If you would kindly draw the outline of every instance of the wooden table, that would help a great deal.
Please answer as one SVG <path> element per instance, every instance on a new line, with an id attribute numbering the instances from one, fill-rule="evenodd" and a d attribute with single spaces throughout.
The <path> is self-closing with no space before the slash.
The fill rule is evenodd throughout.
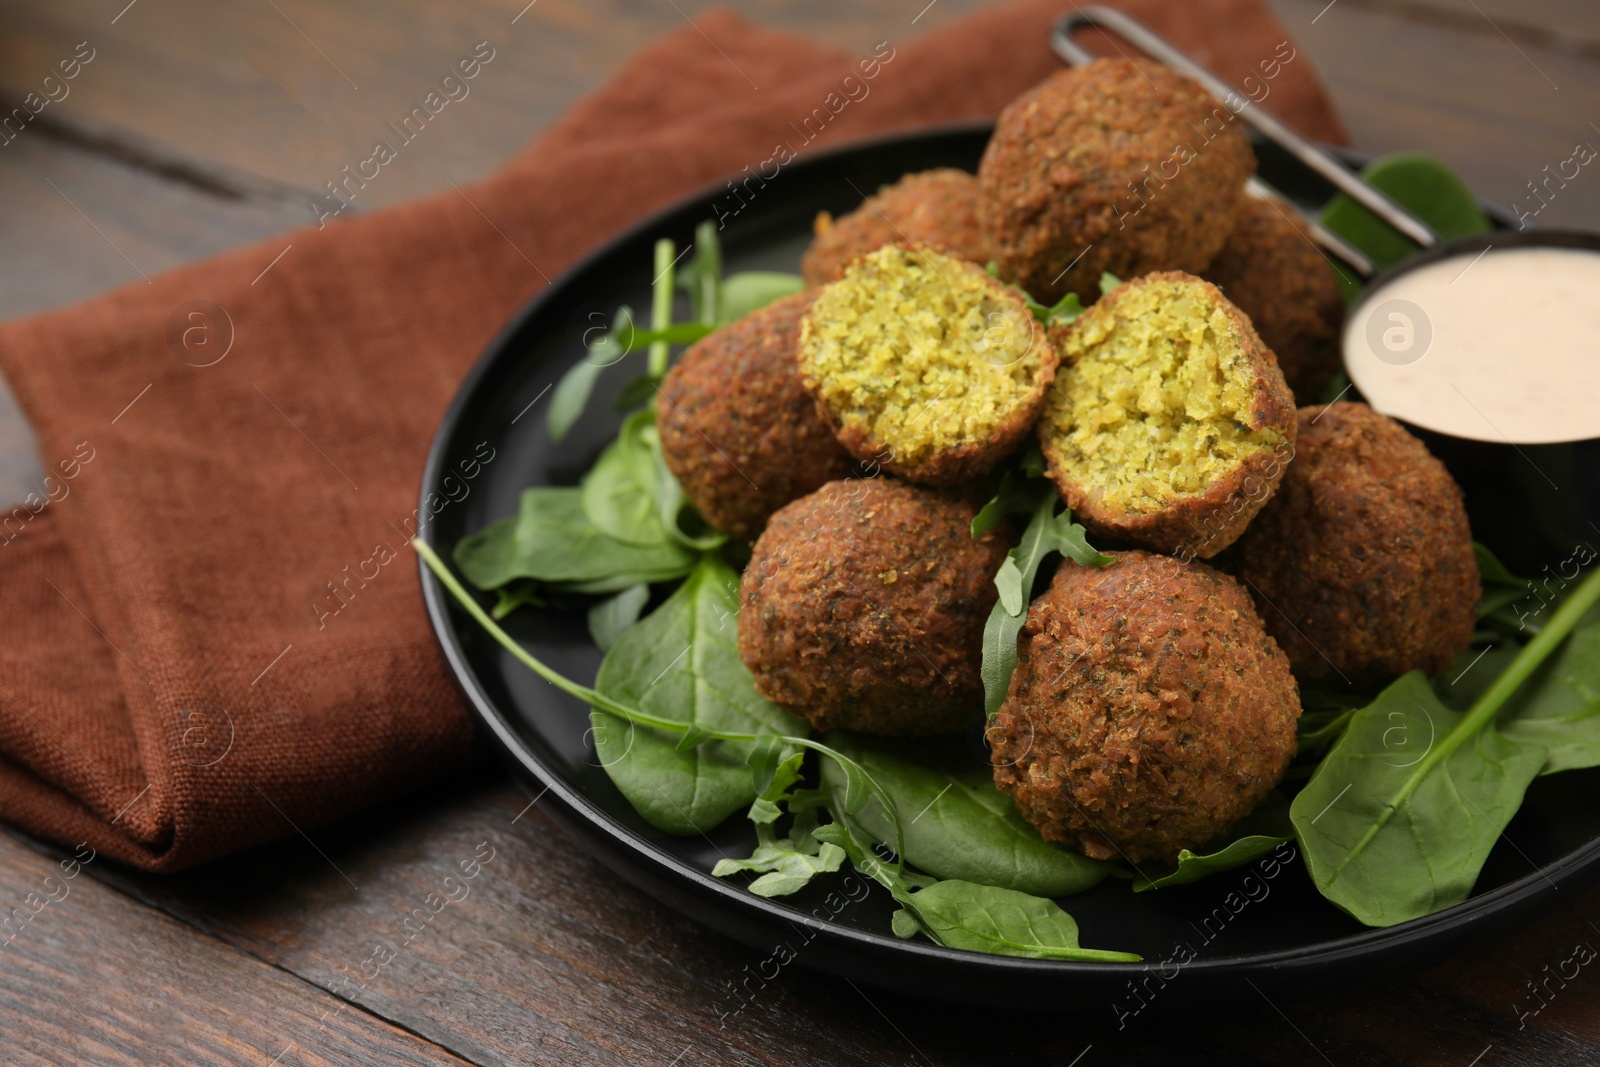
<path id="1" fill-rule="evenodd" d="M 1600 977 L 1583 971 L 1519 1026 L 1529 989 L 1581 943 L 1600 944 L 1600 889 L 1419 975 L 1385 975 L 1371 987 L 1298 1004 L 1243 1001 L 1225 1016 L 1137 1020 L 1119 1033 L 1108 1010 L 1080 1021 L 974 1016 L 789 969 L 738 1015 L 734 986 L 759 956 L 682 919 L 624 884 L 561 836 L 517 784 L 481 768 L 404 802 L 177 877 L 146 877 L 96 861 L 22 931 L 0 960 L 0 1061 L 7 1063 L 458 1064 L 990 1063 L 1021 1058 L 1064 1064 L 1175 1062 L 1492 1065 L 1593 1063 L 1600 1059 Z M 436 131 L 430 151 L 408 154 L 362 206 L 367 210 L 487 173 L 641 45 L 707 6 L 695 0 L 539 0 L 511 24 L 525 0 L 470 3 L 146 0 L 28 5 L 11 0 L 0 11 L 0 99 L 19 100 L 50 67 L 87 39 L 96 54 L 71 89 L 0 153 L 0 233 L 4 233 L 0 317 L 36 312 L 307 221 L 305 201 L 395 99 L 405 99 L 465 42 L 507 40 L 479 102 Z M 1270 0 L 1324 76 L 1363 150 L 1421 149 L 1448 159 L 1482 193 L 1511 204 L 1580 140 L 1600 144 L 1600 10 L 1580 0 Z M 746 15 L 857 48 L 938 24 L 978 6 L 977 0 L 744 0 Z M 0 900 L 19 901 L 38 888 L 62 854 L 11 830 L 0 830 Z M 19 500 L 40 477 L 27 427 L 0 389 L 0 501 Z M 403 919 L 474 855 L 486 859 L 468 894 L 408 939 Z M 1539 223 L 1600 224 L 1600 175 L 1582 173 L 1542 212 Z"/>

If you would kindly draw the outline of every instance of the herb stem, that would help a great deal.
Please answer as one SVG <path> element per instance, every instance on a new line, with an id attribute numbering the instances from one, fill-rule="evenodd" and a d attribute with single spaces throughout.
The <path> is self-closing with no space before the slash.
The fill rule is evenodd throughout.
<path id="1" fill-rule="evenodd" d="M 662 331 L 671 326 L 672 306 L 675 287 L 674 275 L 675 271 L 674 244 L 669 238 L 656 241 L 654 265 L 656 274 L 652 295 L 651 327 L 652 331 Z M 657 380 L 667 371 L 669 344 L 663 340 L 651 343 L 648 358 L 648 373 Z"/>

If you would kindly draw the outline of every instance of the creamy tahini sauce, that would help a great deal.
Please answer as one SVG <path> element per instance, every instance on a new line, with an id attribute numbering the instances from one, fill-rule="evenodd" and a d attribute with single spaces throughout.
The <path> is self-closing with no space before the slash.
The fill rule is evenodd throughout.
<path id="1" fill-rule="evenodd" d="M 1600 438 L 1600 252 L 1560 248 L 1513 247 L 1466 253 L 1408 271 L 1371 296 L 1347 321 L 1343 337 L 1344 362 L 1352 382 L 1376 410 L 1424 428 L 1470 439 L 1530 444 Z"/>

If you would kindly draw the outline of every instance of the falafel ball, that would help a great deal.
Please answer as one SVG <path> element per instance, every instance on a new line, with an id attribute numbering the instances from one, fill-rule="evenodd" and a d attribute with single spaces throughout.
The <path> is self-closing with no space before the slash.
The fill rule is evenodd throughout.
<path id="1" fill-rule="evenodd" d="M 778 511 L 757 543 L 740 585 L 739 651 L 760 693 L 822 730 L 844 728 L 874 734 L 907 736 L 959 732 L 982 719 L 981 645 L 986 619 L 998 595 L 992 579 L 1009 547 L 996 530 L 974 540 L 969 530 L 977 506 L 954 491 L 924 488 L 887 478 L 836 481 Z"/>
<path id="2" fill-rule="evenodd" d="M 1126 278 L 1158 270 L 1203 271 L 1222 248 L 1236 221 L 1244 183 L 1256 170 L 1254 153 L 1231 112 L 1193 81 L 1153 62 L 1138 67 L 1126 60 L 1100 59 L 1084 66 L 1057 72 L 1009 104 L 1002 112 L 979 167 L 979 216 L 1005 279 L 1018 283 L 1041 302 L 1052 303 L 1070 290 L 1087 304 L 1097 296 L 1102 271 Z"/>
<path id="3" fill-rule="evenodd" d="M 801 260 L 801 273 L 808 287 L 817 287 L 839 279 L 852 261 L 887 244 L 900 242 L 929 247 L 983 266 L 994 258 L 977 218 L 977 180 L 973 175 L 949 167 L 904 175 L 900 181 L 884 187 L 855 210 L 835 220 L 825 212 L 818 215 L 814 225 L 815 239 Z"/>
<path id="4" fill-rule="evenodd" d="M 926 248 L 890 244 L 855 261 L 840 279 L 819 291 L 800 328 L 800 377 L 843 446 L 858 459 L 922 484 L 952 485 L 993 470 L 1023 439 L 1039 415 L 1060 359 L 1054 346 L 1018 291 L 995 280 L 980 267 Z"/>
<path id="5" fill-rule="evenodd" d="M 1275 498 L 1261 512 L 1229 556 L 1236 572 L 1256 593 L 1264 620 L 1301 678 L 1383 682 L 1415 668 L 1437 676 L 1471 645 L 1481 588 L 1462 492 L 1442 463 L 1398 423 L 1358 402 L 1300 408 L 1297 451 Z"/>
<path id="6" fill-rule="evenodd" d="M 1203 274 L 1249 317 L 1260 336 L 1276 356 L 1284 377 L 1300 404 L 1316 402 L 1340 365 L 1339 341 L 1345 306 L 1334 270 L 1322 253 L 1298 229 L 1287 213 L 1293 210 L 1263 198 L 1247 195 L 1229 239 Z"/>
<path id="7" fill-rule="evenodd" d="M 855 469 L 853 461 L 818 414 L 815 404 L 801 383 L 797 361 L 799 322 L 811 302 L 806 294 L 792 294 L 719 329 L 689 347 L 663 379 L 657 402 L 657 418 L 664 459 L 686 495 L 714 528 L 748 541 L 758 536 L 774 510 Z"/>
<path id="8" fill-rule="evenodd" d="M 1067 844 L 1094 858 L 1173 863 L 1180 851 L 1215 839 L 1256 806 L 1279 781 L 1296 750 L 1299 691 L 1284 654 L 1265 630 L 1245 589 L 1215 568 L 1137 551 L 1119 552 L 1103 569 L 1062 562 L 1049 587 L 1029 608 L 1008 695 L 987 729 L 996 784 L 1046 839 Z"/>
<path id="9" fill-rule="evenodd" d="M 1297 426 L 1293 398 L 1273 358 L 1246 317 L 1211 284 L 1182 272 L 1165 272 L 1121 284 L 1082 315 L 1060 336 L 1063 361 L 1038 429 L 1050 476 L 1078 519 L 1093 532 L 1189 558 L 1210 558 L 1235 540 L 1275 490 L 1291 455 Z"/>

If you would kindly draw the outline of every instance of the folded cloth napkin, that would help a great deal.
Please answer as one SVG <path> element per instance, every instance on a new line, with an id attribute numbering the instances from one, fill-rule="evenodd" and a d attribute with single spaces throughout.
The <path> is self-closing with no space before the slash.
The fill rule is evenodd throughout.
<path id="1" fill-rule="evenodd" d="M 1023 0 L 860 57 L 715 12 L 652 45 L 490 179 L 413 204 L 285 235 L 50 314 L 0 326 L 0 363 L 36 430 L 49 489 L 0 524 L 0 816 L 38 835 L 154 870 L 170 870 L 316 825 L 405 791 L 466 761 L 475 735 L 424 619 L 410 535 L 415 526 L 419 475 L 433 431 L 462 376 L 506 319 L 578 256 L 634 219 L 762 161 L 855 72 L 863 59 L 878 59 L 869 94 L 841 107 L 803 150 L 906 127 L 992 116 L 1012 97 L 1060 66 L 1045 42 L 1060 0 Z M 1260 0 L 1124 0 L 1126 8 L 1237 85 L 1251 75 L 1270 90 L 1264 105 L 1314 138 L 1341 141 L 1343 132 L 1310 67 Z"/>

